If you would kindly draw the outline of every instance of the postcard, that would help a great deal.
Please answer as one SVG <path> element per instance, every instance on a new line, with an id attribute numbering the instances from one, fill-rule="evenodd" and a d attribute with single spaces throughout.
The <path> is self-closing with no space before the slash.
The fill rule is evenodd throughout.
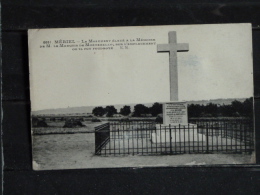
<path id="1" fill-rule="evenodd" d="M 213 165 L 226 166 L 237 165 L 244 166 L 255 163 L 254 112 L 253 82 L 252 39 L 252 29 L 251 24 L 244 23 L 240 24 L 219 24 L 113 27 L 42 29 L 28 29 L 31 112 L 31 123 L 33 166 L 34 170 L 135 167 L 209 166 Z"/>

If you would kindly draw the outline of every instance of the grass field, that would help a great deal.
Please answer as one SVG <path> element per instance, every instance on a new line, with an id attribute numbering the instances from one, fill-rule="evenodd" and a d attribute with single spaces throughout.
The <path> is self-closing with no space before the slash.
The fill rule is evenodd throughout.
<path id="1" fill-rule="evenodd" d="M 172 155 L 142 156 L 138 155 L 112 156 L 103 157 L 94 155 L 95 145 L 94 133 L 77 133 L 75 134 L 60 134 L 38 135 L 33 135 L 33 166 L 35 170 L 67 169 L 94 168 L 128 167 L 145 167 L 164 166 L 193 165 L 209 165 L 216 164 L 214 165 L 227 164 L 248 164 L 253 163 L 253 156 L 248 154 L 190 154 Z"/>
<path id="2" fill-rule="evenodd" d="M 254 162 L 254 156 L 249 154 L 191 154 L 169 155 L 144 156 L 140 155 L 109 156 L 104 157 L 95 155 L 95 141 L 94 128 L 99 125 L 105 123 L 106 121 L 96 123 L 88 121 L 84 121 L 83 123 L 86 127 L 76 128 L 62 128 L 65 122 L 52 122 L 47 124 L 52 127 L 40 128 L 33 128 L 34 135 L 32 136 L 33 152 L 33 166 L 35 170 L 67 169 L 90 168 L 100 168 L 123 167 L 149 167 L 160 166 L 196 165 L 243 164 L 249 164 Z"/>
<path id="3" fill-rule="evenodd" d="M 32 128 L 33 134 L 36 135 L 55 134 L 69 134 L 80 133 L 84 133 L 93 132 L 95 127 L 104 123 L 105 123 L 105 121 L 101 122 L 98 122 L 84 121 L 81 123 L 85 125 L 85 127 L 71 128 L 63 128 L 63 127 L 65 123 L 64 121 L 59 121 L 55 122 L 51 121 L 52 122 L 47 122 L 47 123 L 49 127 L 40 127 Z"/>

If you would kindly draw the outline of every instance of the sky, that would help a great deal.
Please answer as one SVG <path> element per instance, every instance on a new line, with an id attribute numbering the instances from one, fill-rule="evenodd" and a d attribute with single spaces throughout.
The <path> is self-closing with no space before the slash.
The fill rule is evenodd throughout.
<path id="1" fill-rule="evenodd" d="M 157 44 L 168 43 L 168 31 L 177 31 L 177 43 L 189 43 L 189 52 L 178 52 L 179 100 L 203 100 L 225 98 L 245 98 L 253 96 L 252 38 L 251 24 L 220 24 L 216 25 L 192 25 L 125 27 L 101 28 L 77 28 L 29 30 L 29 59 L 30 75 L 31 105 L 32 111 L 54 108 L 124 104 L 139 103 L 165 102 L 170 100 L 169 71 L 169 53 L 157 53 Z M 126 40 L 136 40 L 136 38 L 147 39 L 155 39 L 155 41 L 144 41 L 154 43 L 150 45 L 132 45 L 122 49 L 115 45 L 112 50 L 78 50 L 74 50 L 70 47 L 54 48 L 54 40 L 73 40 L 77 44 L 90 39 L 97 40 Z M 44 41 L 51 41 L 51 48 L 40 48 Z"/>

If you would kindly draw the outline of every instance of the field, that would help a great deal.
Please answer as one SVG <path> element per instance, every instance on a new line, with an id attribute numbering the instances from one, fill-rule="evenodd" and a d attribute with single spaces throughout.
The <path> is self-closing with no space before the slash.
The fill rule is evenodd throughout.
<path id="1" fill-rule="evenodd" d="M 81 133 L 85 133 L 94 132 L 94 127 L 102 124 L 106 122 L 105 121 L 101 122 L 98 122 L 84 121 L 81 123 L 85 125 L 85 127 L 71 128 L 63 128 L 63 126 L 65 122 L 63 121 L 59 121 L 55 122 L 51 121 L 52 122 L 47 122 L 47 123 L 49 127 L 42 127 L 32 128 L 33 134 L 36 135 L 56 134 L 68 134 Z"/>
<path id="2" fill-rule="evenodd" d="M 78 128 L 62 128 L 65 122 L 52 122 L 47 124 L 53 127 L 41 128 L 32 128 L 35 134 L 32 138 L 33 142 L 33 166 L 35 170 L 67 169 L 90 168 L 128 167 L 143 167 L 166 166 L 189 165 L 199 165 L 222 164 L 249 164 L 254 162 L 252 155 L 248 154 L 191 154 L 169 155 L 146 156 L 138 155 L 110 156 L 103 157 L 94 155 L 95 147 L 95 142 L 94 127 L 101 124 L 105 123 L 106 121 L 95 123 L 88 121 L 83 121 L 86 127 Z"/>
<path id="3" fill-rule="evenodd" d="M 114 157 L 103 157 L 94 155 L 94 133 L 78 133 L 76 134 L 66 134 L 44 135 L 37 135 L 33 136 L 33 151 L 34 169 L 39 170 L 64 169 L 93 168 L 127 167 L 143 167 L 166 166 L 189 165 L 199 165 L 222 164 L 248 164 L 253 162 L 251 155 L 237 154 L 189 154 L 175 155 L 153 156 L 128 155 L 121 157 L 118 156 Z"/>

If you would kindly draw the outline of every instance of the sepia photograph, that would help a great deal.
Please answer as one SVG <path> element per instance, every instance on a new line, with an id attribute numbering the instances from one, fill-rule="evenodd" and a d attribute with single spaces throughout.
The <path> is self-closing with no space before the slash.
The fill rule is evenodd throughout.
<path id="1" fill-rule="evenodd" d="M 235 24 L 176 25 L 154 26 L 76 28 L 32 29 L 28 31 L 31 114 L 32 158 L 33 170 L 81 169 L 92 168 L 147 167 L 210 166 L 215 165 L 222 166 L 255 164 L 255 145 L 252 42 L 252 28 L 250 23 Z"/>

